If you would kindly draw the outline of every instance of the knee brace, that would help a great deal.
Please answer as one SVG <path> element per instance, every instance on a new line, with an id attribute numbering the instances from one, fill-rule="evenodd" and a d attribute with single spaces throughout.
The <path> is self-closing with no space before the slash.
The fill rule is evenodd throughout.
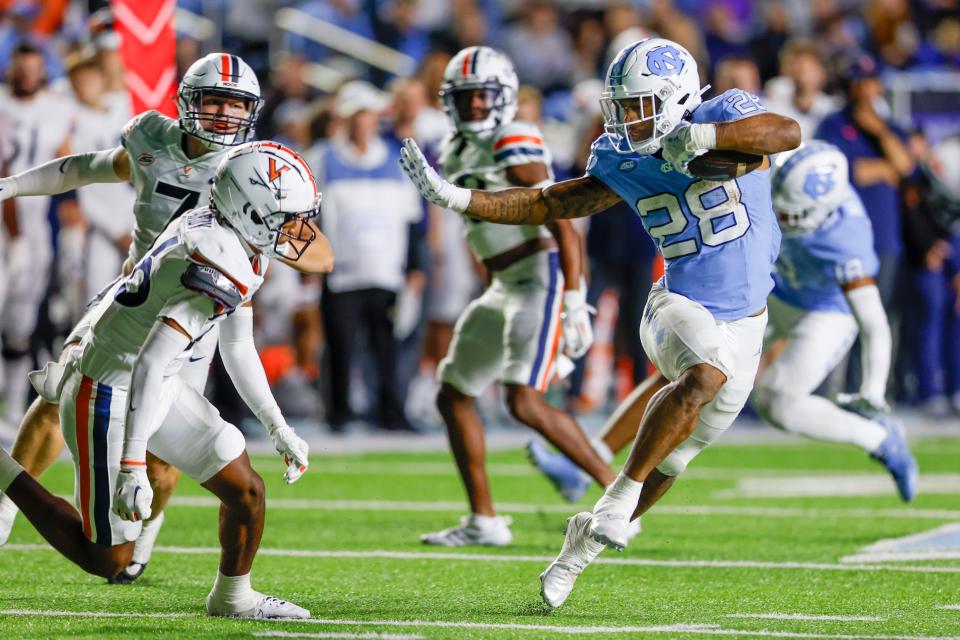
<path id="1" fill-rule="evenodd" d="M 739 412 L 724 411 L 717 408 L 716 398 L 702 409 L 696 426 L 692 434 L 672 451 L 656 468 L 663 474 L 671 477 L 680 475 L 691 461 L 704 449 L 722 435 L 732 424 Z"/>

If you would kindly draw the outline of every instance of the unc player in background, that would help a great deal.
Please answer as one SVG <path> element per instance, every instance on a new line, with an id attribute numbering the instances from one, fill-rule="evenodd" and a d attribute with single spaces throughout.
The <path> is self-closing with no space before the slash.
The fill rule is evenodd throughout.
<path id="1" fill-rule="evenodd" d="M 47 215 L 50 204 L 49 196 L 15 201 L 4 207 L 5 234 L 0 234 L 0 246 L 5 245 L 7 295 L 0 311 L 0 331 L 2 335 L 3 383 L 2 394 L 5 404 L 3 419 L 10 428 L 16 428 L 24 414 L 28 388 L 27 374 L 31 367 L 30 339 L 37 325 L 39 308 L 46 294 L 53 254 L 51 230 Z M 28 44 L 20 44 L 13 52 L 7 79 L 7 86 L 0 90 L 0 120 L 4 120 L 11 139 L 4 142 L 4 170 L 10 175 L 69 152 L 68 139 L 73 118 L 73 104 L 68 98 L 48 89 L 42 50 Z"/>
<path id="2" fill-rule="evenodd" d="M 634 209 L 665 257 L 665 277 L 652 288 L 640 328 L 645 351 L 670 382 L 651 399 L 626 466 L 590 512 L 580 513 L 570 519 L 562 552 L 542 575 L 542 596 L 549 605 L 559 606 L 569 594 L 578 575 L 606 545 L 621 549 L 628 543 L 628 525 L 637 506 L 644 480 L 655 468 L 672 477 L 682 472 L 689 461 L 730 426 L 749 397 L 757 369 L 767 320 L 766 299 L 773 287 L 772 266 L 779 251 L 780 233 L 772 208 L 767 159 L 757 170 L 723 182 L 706 181 L 687 174 L 689 161 L 704 150 L 721 149 L 764 155 L 795 149 L 800 143 L 799 125 L 791 119 L 767 112 L 756 97 L 735 88 L 703 103 L 696 62 L 684 48 L 668 40 L 650 37 L 622 49 L 608 68 L 602 100 L 606 133 L 594 143 L 585 176 L 541 188 L 516 188 L 496 192 L 470 191 L 444 181 L 428 165 L 413 141 L 405 141 L 403 164 L 425 198 L 476 219 L 509 224 L 539 224 L 597 213 L 624 199 Z"/>
<path id="3" fill-rule="evenodd" d="M 880 263 L 873 248 L 873 231 L 860 199 L 849 185 L 847 159 L 835 146 L 816 141 L 776 157 L 771 178 L 774 207 L 785 237 L 774 275 L 776 285 L 770 300 L 770 342 L 786 337 L 786 346 L 758 382 L 752 403 L 763 418 L 774 426 L 816 439 L 854 444 L 883 464 L 894 477 L 901 499 L 909 502 L 915 493 L 918 471 L 899 424 L 889 417 L 885 395 L 893 342 L 875 278 Z M 858 394 L 842 399 L 840 406 L 813 393 L 847 353 L 859 334 L 861 342 L 862 380 Z"/>
<path id="4" fill-rule="evenodd" d="M 513 540 L 508 519 L 496 515 L 486 474 L 483 425 L 476 409 L 476 400 L 493 381 L 503 382 L 509 411 L 516 419 L 534 429 L 571 457 L 605 487 L 616 475 L 594 451 L 572 417 L 548 404 L 542 395 L 554 376 L 561 334 L 564 338 L 564 352 L 573 359 L 582 356 L 593 342 L 581 273 L 579 236 L 568 221 L 558 220 L 543 226 L 502 226 L 465 217 L 466 240 L 475 256 L 486 265 L 490 283 L 485 292 L 468 306 L 457 322 L 450 348 L 437 370 L 441 386 L 436 405 L 446 425 L 452 449 L 470 501 L 471 513 L 460 525 L 422 536 L 423 543 L 446 546 L 488 545 L 505 546 Z M 448 179 L 465 187 L 496 190 L 514 186 L 545 186 L 553 181 L 550 156 L 537 126 L 516 120 L 518 80 L 509 58 L 490 47 L 469 47 L 459 52 L 447 65 L 441 90 L 442 99 L 456 130 L 443 142 L 440 163 Z"/>
<path id="5" fill-rule="evenodd" d="M 58 193 L 95 183 L 130 182 L 136 191 L 134 235 L 124 267 L 124 275 L 144 256 L 160 232 L 175 218 L 208 200 L 211 176 L 228 149 L 253 138 L 255 123 L 262 105 L 259 84 L 251 68 L 237 56 L 215 52 L 197 61 L 186 71 L 177 93 L 178 120 L 173 120 L 153 110 L 136 116 L 122 130 L 120 147 L 73 155 L 0 180 L 0 200 L 18 196 Z M 55 392 L 63 366 L 52 362 L 34 379 L 40 395 L 29 408 L 12 453 L 30 474 L 37 477 L 56 459 L 63 447 Z M 154 488 L 153 520 L 145 525 L 132 564 L 116 580 L 131 582 L 143 572 L 162 522 L 162 511 L 178 480 L 178 471 L 151 455 L 148 469 Z M 216 328 L 202 337 L 180 375 L 188 384 L 202 393 L 217 342 Z M 329 271 L 323 259 L 327 243 L 321 235 L 300 262 L 281 260 L 301 271 Z M 8 498 L 0 495 L 0 545 L 7 540 L 17 510 Z M 79 342 L 90 325 L 84 318 L 73 331 L 66 344 Z"/>
<path id="6" fill-rule="evenodd" d="M 308 610 L 251 589 L 250 572 L 263 530 L 265 515 L 264 482 L 250 466 L 243 436 L 196 390 L 177 374 L 204 334 L 222 326 L 221 353 L 226 369 L 242 398 L 268 431 L 287 466 L 285 481 L 294 483 L 308 468 L 308 447 L 287 424 L 273 396 L 254 345 L 252 297 L 260 287 L 271 257 L 296 261 L 317 236 L 307 222 L 318 214 L 320 198 L 312 173 L 299 155 L 274 142 L 244 144 L 229 153 L 215 174 L 209 206 L 191 210 L 169 224 L 129 275 L 116 281 L 88 313 L 89 328 L 78 347 L 71 350 L 57 388 L 64 434 L 74 460 L 78 511 L 43 488 L 4 451 L 0 449 L 0 485 L 42 535 L 61 553 L 89 573 L 111 578 L 129 565 L 143 520 L 151 515 L 152 488 L 147 475 L 147 449 L 178 467 L 221 500 L 219 535 L 221 546 L 219 572 L 206 604 L 209 615 L 257 618 L 306 618 Z"/>

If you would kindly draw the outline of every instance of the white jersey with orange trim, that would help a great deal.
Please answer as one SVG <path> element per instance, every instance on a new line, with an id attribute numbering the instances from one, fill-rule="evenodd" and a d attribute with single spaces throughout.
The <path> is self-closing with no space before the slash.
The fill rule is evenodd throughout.
<path id="1" fill-rule="evenodd" d="M 515 121 L 499 127 L 490 138 L 482 141 L 454 133 L 444 141 L 441 148 L 440 165 L 447 179 L 461 187 L 475 189 L 495 191 L 513 187 L 507 176 L 507 168 L 533 163 L 542 163 L 548 168 L 550 182 L 554 179 L 551 164 L 551 156 L 538 127 L 530 123 Z M 501 225 L 480 221 L 464 216 L 467 241 L 477 258 L 481 260 L 493 257 L 537 237 L 551 237 L 549 232 L 544 226 L 520 225 Z"/>
<path id="2" fill-rule="evenodd" d="M 251 256 L 235 231 L 219 222 L 210 207 L 189 211 L 164 231 L 148 254 L 141 260 L 131 274 L 113 284 L 91 313 L 91 327 L 81 343 L 80 370 L 83 374 L 112 387 L 127 389 L 133 366 L 140 349 L 158 318 L 163 317 L 176 321 L 193 339 L 191 347 L 216 326 L 221 319 L 251 299 L 262 283 L 268 260 L 262 255 Z M 217 287 L 192 285 L 190 275 L 199 271 Z M 189 353 L 189 349 L 174 364 L 167 375 L 176 375 Z"/>
<path id="3" fill-rule="evenodd" d="M 134 213 L 136 221 L 129 257 L 133 263 L 141 260 L 159 234 L 171 220 L 190 210 L 207 204 L 213 174 L 227 151 L 210 152 L 193 159 L 187 157 L 183 148 L 183 133 L 178 122 L 155 111 L 147 111 L 135 117 L 122 129 L 121 140 L 130 157 L 131 178 L 136 194 Z"/>

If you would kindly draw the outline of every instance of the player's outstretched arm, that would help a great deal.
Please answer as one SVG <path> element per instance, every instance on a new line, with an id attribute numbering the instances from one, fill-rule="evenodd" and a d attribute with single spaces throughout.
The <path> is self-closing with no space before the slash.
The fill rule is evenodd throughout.
<path id="1" fill-rule="evenodd" d="M 857 400 L 866 403 L 867 407 L 874 410 L 886 409 L 885 395 L 891 362 L 892 338 L 889 324 L 875 279 L 871 277 L 862 277 L 842 285 L 845 297 L 859 326 L 861 343 L 862 379 Z"/>
<path id="2" fill-rule="evenodd" d="M 607 209 L 620 201 L 620 197 L 599 181 L 589 176 L 556 183 L 545 188 L 515 188 L 494 192 L 489 192 L 460 188 L 446 181 L 429 165 L 416 143 L 411 139 L 406 139 L 401 154 L 401 166 L 424 198 L 441 207 L 448 208 L 476 219 L 503 224 L 536 225 L 563 219 L 588 216 Z"/>
<path id="3" fill-rule="evenodd" d="M 0 179 L 0 201 L 19 196 L 52 195 L 66 192 L 90 184 L 128 181 L 130 177 L 129 157 L 123 146 L 112 149 L 71 155 L 59 158 L 12 176 Z"/>
<path id="4" fill-rule="evenodd" d="M 335 263 L 334 253 L 328 240 L 320 231 L 312 221 L 305 222 L 314 232 L 316 236 L 301 256 L 296 260 L 281 258 L 281 262 L 302 273 L 311 275 L 328 273 L 333 270 Z"/>
<path id="5" fill-rule="evenodd" d="M 253 340 L 253 308 L 248 304 L 237 308 L 235 312 L 223 320 L 218 345 L 224 365 L 238 393 L 260 422 L 265 426 L 279 454 L 283 457 L 287 467 L 284 478 L 287 483 L 293 483 L 306 472 L 308 465 L 308 445 L 288 426 L 272 393 Z"/>

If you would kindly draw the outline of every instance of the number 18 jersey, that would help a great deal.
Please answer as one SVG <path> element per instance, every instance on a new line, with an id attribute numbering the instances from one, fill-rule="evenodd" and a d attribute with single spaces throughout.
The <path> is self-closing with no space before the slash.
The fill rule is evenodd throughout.
<path id="1" fill-rule="evenodd" d="M 130 252 L 131 262 L 136 263 L 142 259 L 158 235 L 171 220 L 194 208 L 207 205 L 213 174 L 227 151 L 210 152 L 194 159 L 187 158 L 182 146 L 183 133 L 178 122 L 155 111 L 147 111 L 135 117 L 122 130 L 121 141 L 130 156 L 131 178 L 136 194 L 134 213 L 136 220 Z"/>
<path id="2" fill-rule="evenodd" d="M 655 155 L 619 154 L 605 135 L 594 141 L 586 172 L 605 184 L 622 198 L 639 215 L 646 230 L 657 243 L 665 261 L 664 281 L 667 289 L 702 304 L 717 320 L 730 321 L 748 316 L 762 309 L 773 286 L 772 267 L 779 251 L 781 234 L 773 212 L 768 170 L 754 171 L 735 180 L 717 182 L 688 177 L 673 170 L 669 163 Z M 691 115 L 694 123 L 733 121 L 766 111 L 757 98 L 739 89 L 732 89 L 700 105 Z"/>

